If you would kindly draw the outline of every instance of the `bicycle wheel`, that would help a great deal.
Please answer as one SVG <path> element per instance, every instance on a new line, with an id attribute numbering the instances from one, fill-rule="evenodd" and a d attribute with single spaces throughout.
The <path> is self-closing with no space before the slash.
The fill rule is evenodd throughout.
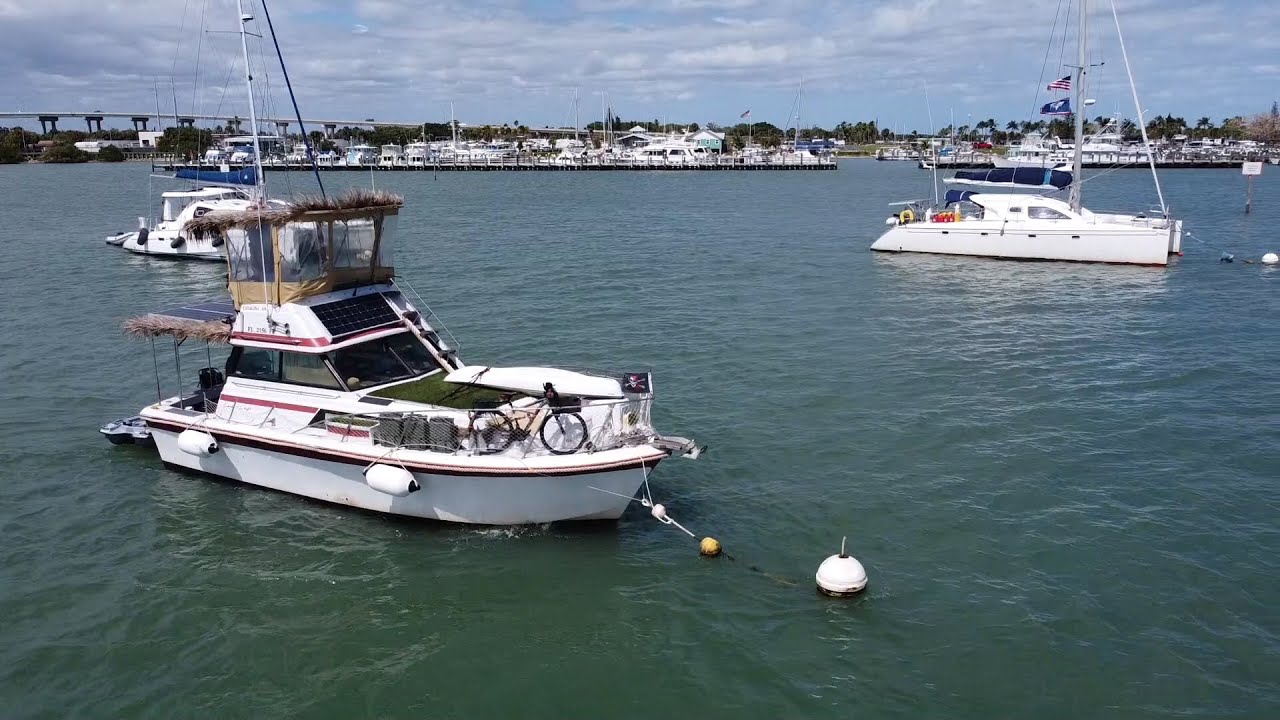
<path id="1" fill-rule="evenodd" d="M 474 447 L 474 451 L 478 454 L 494 454 L 502 452 L 509 448 L 515 441 L 518 434 L 510 419 L 503 414 L 495 411 L 489 412 L 478 412 L 472 418 L 469 429 Z"/>
<path id="2" fill-rule="evenodd" d="M 540 437 L 544 446 L 553 454 L 571 454 L 576 452 L 583 446 L 587 439 L 587 430 L 586 423 L 578 413 L 555 413 L 544 422 L 540 430 Z"/>

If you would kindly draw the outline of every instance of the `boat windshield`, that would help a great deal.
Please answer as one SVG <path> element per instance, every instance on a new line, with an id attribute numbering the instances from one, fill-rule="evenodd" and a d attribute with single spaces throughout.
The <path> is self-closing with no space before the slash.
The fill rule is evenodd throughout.
<path id="1" fill-rule="evenodd" d="M 332 364 L 351 390 L 365 388 L 420 376 L 441 368 L 424 345 L 412 334 L 408 332 L 368 341 L 328 353 Z"/>
<path id="2" fill-rule="evenodd" d="M 985 210 L 982 206 L 970 201 L 963 201 L 956 204 L 956 208 L 959 212 L 962 219 L 967 220 L 980 220 L 984 218 Z"/>

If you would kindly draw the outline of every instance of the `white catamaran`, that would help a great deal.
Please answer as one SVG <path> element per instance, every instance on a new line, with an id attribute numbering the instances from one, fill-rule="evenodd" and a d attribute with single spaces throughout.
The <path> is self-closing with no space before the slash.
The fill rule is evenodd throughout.
<path id="1" fill-rule="evenodd" d="M 1160 202 L 1158 213 L 1097 213 L 1083 207 L 1081 198 L 1083 142 L 1074 143 L 1071 172 L 1032 167 L 957 172 L 948 182 L 990 188 L 995 192 L 949 190 L 941 201 L 931 206 L 920 200 L 894 204 L 902 209 L 886 221 L 891 226 L 870 248 L 877 251 L 932 253 L 1014 259 L 1056 260 L 1148 265 L 1167 265 L 1169 255 L 1181 253 L 1182 221 L 1170 217 L 1152 160 L 1151 168 Z M 1080 0 L 1078 39 L 1078 65 L 1075 69 L 1075 137 L 1084 137 L 1083 93 L 1089 72 L 1088 49 L 1089 0 Z M 1050 196 L 1065 189 L 1069 192 L 1066 202 Z M 1143 137 L 1147 160 L 1152 159 L 1144 130 Z"/>
<path id="2" fill-rule="evenodd" d="M 262 163 L 262 139 L 259 135 L 253 98 L 252 73 L 243 25 L 250 17 L 241 11 L 241 44 L 244 58 L 252 134 L 252 166 L 233 170 L 224 164 L 219 170 L 198 167 L 177 169 L 171 178 L 192 181 L 191 189 L 162 192 L 162 215 L 158 222 L 149 224 L 146 217 L 138 217 L 139 227 L 136 231 L 118 233 L 106 238 L 107 243 L 135 253 L 169 258 L 222 261 L 224 257 L 223 238 L 216 236 L 195 237 L 185 230 L 189 223 L 209 213 L 242 211 L 263 205 L 279 208 L 288 206 L 284 201 L 267 199 Z"/>

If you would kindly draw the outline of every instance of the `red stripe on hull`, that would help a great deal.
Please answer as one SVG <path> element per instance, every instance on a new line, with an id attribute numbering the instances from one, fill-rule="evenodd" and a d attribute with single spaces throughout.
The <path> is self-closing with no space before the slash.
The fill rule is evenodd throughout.
<path id="1" fill-rule="evenodd" d="M 634 469 L 653 469 L 670 454 L 664 453 L 656 457 L 560 469 L 475 467 L 471 468 L 443 465 L 431 465 L 398 459 L 394 462 L 412 472 L 441 475 L 487 477 L 540 476 L 570 476 L 594 474 Z M 351 455 L 335 451 L 255 438 L 202 426 L 199 430 L 210 434 L 221 444 L 237 445 L 297 456 L 351 465 L 363 466 L 378 461 L 377 457 Z M 186 430 L 188 426 L 147 417 L 146 422 L 151 427 L 176 433 Z"/>
<path id="2" fill-rule="evenodd" d="M 235 403 L 247 404 L 256 406 L 269 407 L 276 409 L 298 412 L 313 413 L 317 412 L 319 408 L 265 400 L 254 398 L 249 398 L 223 394 L 220 398 L 219 402 L 225 401 Z"/>

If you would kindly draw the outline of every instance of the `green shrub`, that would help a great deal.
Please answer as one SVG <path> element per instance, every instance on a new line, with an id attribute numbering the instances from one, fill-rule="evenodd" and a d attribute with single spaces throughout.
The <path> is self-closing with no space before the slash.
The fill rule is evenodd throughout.
<path id="1" fill-rule="evenodd" d="M 109 145 L 100 149 L 97 155 L 97 160 L 101 162 L 121 162 L 125 160 L 125 155 L 119 148 L 113 145 Z"/>
<path id="2" fill-rule="evenodd" d="M 90 159 L 89 154 L 77 148 L 71 144 L 57 144 L 48 148 L 43 154 L 41 158 L 42 162 L 55 163 L 79 163 L 86 162 Z"/>

